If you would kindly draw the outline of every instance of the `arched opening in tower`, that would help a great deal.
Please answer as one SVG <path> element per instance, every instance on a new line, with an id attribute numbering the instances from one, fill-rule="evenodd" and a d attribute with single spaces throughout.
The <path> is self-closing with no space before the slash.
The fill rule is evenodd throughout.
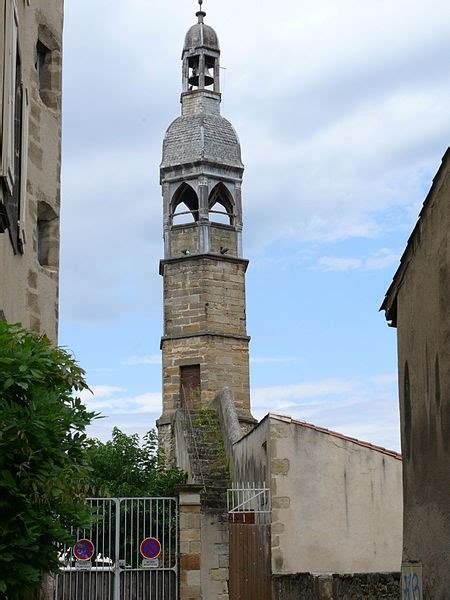
<path id="1" fill-rule="evenodd" d="M 234 225 L 234 203 L 231 194 L 223 183 L 218 183 L 213 189 L 209 197 L 209 218 L 211 222 L 214 222 L 229 225 Z"/>
<path id="2" fill-rule="evenodd" d="M 198 221 L 199 215 L 199 202 L 198 197 L 194 189 L 190 185 L 183 183 L 177 190 L 174 195 L 171 205 L 171 214 L 172 224 L 179 225 L 190 223 Z"/>

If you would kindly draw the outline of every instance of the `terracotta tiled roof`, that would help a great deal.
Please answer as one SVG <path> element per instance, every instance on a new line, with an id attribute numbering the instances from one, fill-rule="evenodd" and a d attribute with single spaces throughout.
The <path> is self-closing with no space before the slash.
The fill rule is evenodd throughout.
<path id="1" fill-rule="evenodd" d="M 293 424 L 327 434 L 334 437 L 357 444 L 358 445 L 384 454 L 392 457 L 398 460 L 402 460 L 402 455 L 394 451 L 354 438 L 345 435 L 334 431 L 311 424 L 306 422 L 282 415 L 274 413 L 269 413 L 267 416 L 278 420 Z"/>

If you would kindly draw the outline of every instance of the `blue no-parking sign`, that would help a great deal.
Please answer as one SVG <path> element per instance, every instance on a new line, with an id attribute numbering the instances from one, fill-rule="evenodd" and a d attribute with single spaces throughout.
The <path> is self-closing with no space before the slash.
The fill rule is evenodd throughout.
<path id="1" fill-rule="evenodd" d="M 152 537 L 148 537 L 141 542 L 140 547 L 140 552 L 143 557 L 147 559 L 155 559 L 160 555 L 161 551 L 161 544 L 157 539 Z"/>

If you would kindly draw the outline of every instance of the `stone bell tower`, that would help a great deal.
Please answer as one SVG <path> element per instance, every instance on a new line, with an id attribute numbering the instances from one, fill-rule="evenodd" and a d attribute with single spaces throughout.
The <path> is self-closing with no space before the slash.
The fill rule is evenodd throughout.
<path id="1" fill-rule="evenodd" d="M 241 186 L 244 169 L 238 137 L 232 125 L 220 113 L 221 100 L 220 85 L 220 48 L 216 32 L 204 22 L 205 13 L 201 9 L 197 14 L 198 22 L 190 28 L 186 36 L 182 56 L 182 74 L 181 115 L 168 128 L 163 144 L 163 156 L 160 170 L 164 209 L 164 257 L 159 267 L 164 280 L 164 332 L 161 343 L 163 378 L 163 413 L 158 422 L 161 444 L 168 450 L 173 450 L 175 417 L 178 410 L 187 407 L 195 410 L 208 405 L 219 391 L 228 386 L 232 392 L 242 428 L 255 422 L 250 413 L 249 374 L 249 339 L 246 329 L 245 278 L 248 261 L 242 256 L 242 217 Z"/>

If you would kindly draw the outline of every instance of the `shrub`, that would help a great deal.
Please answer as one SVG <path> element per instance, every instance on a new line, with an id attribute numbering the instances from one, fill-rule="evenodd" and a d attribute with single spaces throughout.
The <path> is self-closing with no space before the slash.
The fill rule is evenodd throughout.
<path id="1" fill-rule="evenodd" d="M 144 437 L 142 442 L 137 434 L 127 435 L 117 428 L 113 428 L 112 439 L 106 442 L 93 439 L 91 447 L 87 451 L 87 456 L 91 469 L 89 483 L 92 496 L 103 495 L 111 497 L 124 497 L 173 496 L 177 485 L 185 482 L 186 475 L 176 467 L 166 468 L 157 447 L 157 433 L 151 429 Z"/>
<path id="2" fill-rule="evenodd" d="M 0 322 L 0 595 L 11 600 L 22 597 L 40 586 L 43 573 L 56 571 L 59 565 L 57 543 L 71 543 L 70 528 L 87 525 L 90 515 L 84 504 L 85 483 L 89 473 L 85 452 L 87 444 L 85 428 L 98 415 L 88 411 L 75 393 L 87 388 L 83 371 L 67 351 L 53 346 L 47 337 L 28 332 L 19 326 Z"/>

